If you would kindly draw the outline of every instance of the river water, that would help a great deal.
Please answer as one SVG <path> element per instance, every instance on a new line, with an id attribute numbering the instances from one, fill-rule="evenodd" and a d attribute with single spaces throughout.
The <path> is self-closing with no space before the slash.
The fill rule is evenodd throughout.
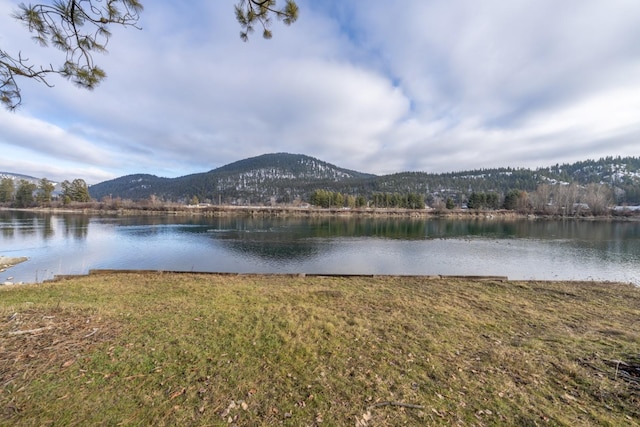
<path id="1" fill-rule="evenodd" d="M 253 273 L 436 275 L 489 275 L 506 276 L 513 279 L 621 281 L 640 285 L 640 222 L 520 220 L 476 219 L 435 219 L 328 217 L 319 218 L 171 217 L 145 216 L 115 217 L 0 211 L 0 255 L 11 257 L 27 256 L 29 260 L 0 273 L 0 284 L 6 281 L 32 283 L 50 279 L 57 275 L 86 273 L 91 269 L 146 269 L 150 270 Z"/>

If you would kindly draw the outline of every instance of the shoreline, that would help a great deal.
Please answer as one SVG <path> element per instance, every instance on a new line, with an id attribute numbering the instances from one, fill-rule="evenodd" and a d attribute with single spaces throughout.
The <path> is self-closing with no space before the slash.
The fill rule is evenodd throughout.
<path id="1" fill-rule="evenodd" d="M 28 212 L 58 214 L 69 214 L 115 216 L 128 216 L 141 215 L 158 216 L 162 215 L 171 216 L 193 216 L 216 217 L 237 216 L 260 217 L 323 217 L 402 218 L 429 219 L 434 218 L 456 219 L 517 220 L 559 220 L 604 221 L 640 221 L 640 215 L 612 215 L 600 216 L 521 213 L 507 210 L 465 210 L 459 209 L 447 211 L 432 209 L 367 208 L 350 209 L 346 208 L 330 208 L 279 206 L 239 206 L 225 205 L 189 206 L 124 207 L 119 208 L 78 206 L 61 208 L 57 207 L 15 208 L 0 207 L 0 211 Z"/>
<path id="2" fill-rule="evenodd" d="M 1 255 L 0 256 L 0 272 L 3 272 L 12 267 L 20 263 L 27 261 L 29 259 L 26 257 L 9 257 Z"/>

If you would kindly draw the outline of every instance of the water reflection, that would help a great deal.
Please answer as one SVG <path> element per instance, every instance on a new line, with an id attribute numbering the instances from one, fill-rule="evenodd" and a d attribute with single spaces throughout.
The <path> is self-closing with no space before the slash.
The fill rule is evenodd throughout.
<path id="1" fill-rule="evenodd" d="M 90 217 L 85 215 L 62 215 L 63 232 L 66 237 L 72 237 L 77 240 L 82 240 L 87 238 L 89 231 Z"/>
<path id="2" fill-rule="evenodd" d="M 518 278 L 594 278 L 640 282 L 640 222 L 554 221 L 519 220 L 515 221 L 442 219 L 333 217 L 298 218 L 133 216 L 129 217 L 93 217 L 82 215 L 54 215 L 0 211 L 0 255 L 28 256 L 31 260 L 11 269 L 11 274 L 32 282 L 34 276 L 83 273 L 93 268 L 158 269 L 245 272 L 304 272 L 382 274 L 498 274 Z"/>

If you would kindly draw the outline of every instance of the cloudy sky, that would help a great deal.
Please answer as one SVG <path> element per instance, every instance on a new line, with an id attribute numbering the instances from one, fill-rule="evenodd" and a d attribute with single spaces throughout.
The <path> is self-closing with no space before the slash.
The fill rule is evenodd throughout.
<path id="1" fill-rule="evenodd" d="M 207 171 L 244 158 L 275 152 L 306 154 L 342 167 L 375 174 L 409 171 L 442 172 L 501 166 L 536 167 L 614 155 L 640 156 L 640 1 L 636 0 L 332 0 L 298 0 L 301 18 L 290 28 L 274 21 L 272 41 L 263 40 L 257 31 L 247 44 L 241 41 L 233 10 L 236 0 L 145 1 L 139 29 L 114 29 L 107 56 L 95 57 L 109 77 L 93 92 L 78 89 L 65 80 L 53 78 L 54 89 L 22 80 L 23 104 L 16 113 L 0 109 L 0 170 L 56 180 L 83 178 L 90 184 L 137 172 L 172 177 Z M 60 52 L 35 46 L 26 30 L 9 16 L 20 1 L 0 0 L 0 48 L 44 64 L 64 62 Z"/>

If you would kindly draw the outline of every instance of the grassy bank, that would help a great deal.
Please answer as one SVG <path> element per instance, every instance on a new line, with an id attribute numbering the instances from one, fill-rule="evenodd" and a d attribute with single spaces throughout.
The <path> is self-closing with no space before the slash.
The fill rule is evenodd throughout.
<path id="1" fill-rule="evenodd" d="M 98 275 L 69 279 L 60 282 L 0 289 L 0 424 L 23 425 L 376 425 L 640 425 L 640 289 L 625 284 L 511 282 L 397 277 L 366 278 L 157 274 Z"/>

